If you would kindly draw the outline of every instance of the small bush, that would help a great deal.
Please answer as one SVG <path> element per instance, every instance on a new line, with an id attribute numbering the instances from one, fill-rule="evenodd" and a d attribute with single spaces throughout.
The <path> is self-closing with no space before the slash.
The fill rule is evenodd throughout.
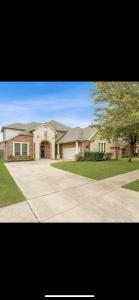
<path id="1" fill-rule="evenodd" d="M 80 153 L 76 155 L 76 161 L 84 161 L 84 156 Z"/>
<path id="2" fill-rule="evenodd" d="M 84 156 L 82 156 L 81 158 L 80 156 L 80 161 L 84 161 Z"/>
<path id="3" fill-rule="evenodd" d="M 15 156 L 12 155 L 8 156 L 8 161 L 15 161 L 13 162 L 20 161 L 28 161 L 33 160 L 31 156 L 24 155 L 22 156 Z"/>
<path id="4" fill-rule="evenodd" d="M 85 152 L 84 159 L 86 161 L 99 161 L 103 160 L 104 154 L 105 153 L 97 152 Z"/>

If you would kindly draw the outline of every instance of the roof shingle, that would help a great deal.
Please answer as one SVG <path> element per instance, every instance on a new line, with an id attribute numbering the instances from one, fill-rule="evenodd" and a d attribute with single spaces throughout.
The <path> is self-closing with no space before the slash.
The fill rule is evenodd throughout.
<path id="1" fill-rule="evenodd" d="M 50 120 L 52 121 L 46 122 L 48 124 L 56 130 L 59 131 L 65 131 L 65 132 L 69 131 L 70 127 L 67 126 L 54 120 Z"/>
<path id="2" fill-rule="evenodd" d="M 62 138 L 58 139 L 56 143 L 58 144 L 72 142 L 77 141 L 81 141 L 88 140 L 90 136 L 95 136 L 95 135 L 98 131 L 98 129 L 93 127 L 94 128 L 88 127 L 84 128 L 76 127 L 77 128 L 73 128 L 68 131 Z"/>
<path id="3" fill-rule="evenodd" d="M 4 128 L 6 128 L 20 130 L 24 130 L 31 131 L 35 129 L 37 127 L 43 124 L 48 124 L 56 130 L 61 131 L 67 132 L 67 131 L 71 128 L 63 124 L 53 120 L 52 120 L 44 123 L 33 122 L 27 123 L 16 123 L 10 124 L 3 126 L 1 130 L 3 131 Z"/>
<path id="4" fill-rule="evenodd" d="M 26 130 L 31 131 L 37 127 L 37 126 L 41 125 L 41 123 L 35 122 L 31 122 L 29 123 L 15 123 L 6 125 L 2 127 L 2 131 L 4 128 L 14 129 L 21 130 Z"/>

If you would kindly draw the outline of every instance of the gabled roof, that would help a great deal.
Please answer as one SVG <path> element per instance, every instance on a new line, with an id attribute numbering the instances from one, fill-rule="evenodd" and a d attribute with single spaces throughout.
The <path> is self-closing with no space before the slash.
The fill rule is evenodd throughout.
<path id="1" fill-rule="evenodd" d="M 27 123 L 19 123 L 9 124 L 2 127 L 1 131 L 3 131 L 4 128 L 6 128 L 18 130 L 23 130 L 32 131 L 38 127 L 39 126 L 43 124 L 47 124 L 51 126 L 52 128 L 56 130 L 61 131 L 67 132 L 67 131 L 71 128 L 63 124 L 53 120 L 52 120 L 44 123 L 33 122 Z"/>
<path id="2" fill-rule="evenodd" d="M 61 123 L 54 120 L 50 120 L 52 121 L 46 122 L 48 124 L 56 130 L 59 131 L 65 131 L 65 132 L 69 131 L 70 127 L 67 126 Z"/>
<path id="3" fill-rule="evenodd" d="M 83 140 L 86 140 L 91 138 L 89 137 L 94 137 L 98 131 L 99 130 L 95 127 L 87 127 L 83 129 Z"/>
<path id="4" fill-rule="evenodd" d="M 32 122 L 28 123 L 15 123 L 6 125 L 1 128 L 1 130 L 2 132 L 4 128 L 6 128 L 18 130 L 24 130 L 31 131 L 36 128 L 36 127 L 40 125 L 40 123 L 36 122 Z"/>
<path id="5" fill-rule="evenodd" d="M 71 142 L 78 141 L 82 141 L 89 140 L 95 136 L 98 131 L 98 129 L 94 127 L 93 128 L 89 127 L 83 128 L 78 127 L 74 128 L 71 128 L 64 136 L 59 139 L 58 139 L 56 143 L 59 144 Z"/>

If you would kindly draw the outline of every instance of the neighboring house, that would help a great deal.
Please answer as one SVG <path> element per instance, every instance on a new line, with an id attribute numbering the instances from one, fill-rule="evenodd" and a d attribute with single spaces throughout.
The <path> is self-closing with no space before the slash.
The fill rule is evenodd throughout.
<path id="1" fill-rule="evenodd" d="M 42 158 L 55 159 L 61 159 L 74 160 L 76 155 L 80 153 L 84 154 L 84 151 L 89 150 L 96 152 L 112 152 L 113 158 L 115 155 L 115 145 L 105 140 L 100 139 L 99 134 L 97 128 L 93 127 L 79 128 L 81 127 L 72 128 L 53 120 L 42 124 L 35 122 L 25 124 L 19 123 L 3 126 L 1 130 L 3 134 L 3 142 L 1 142 L 0 150 L 4 151 L 4 158 L 9 161 L 18 160 L 38 160 Z M 124 152 L 125 147 L 123 144 L 122 147 L 119 147 L 119 153 L 122 155 Z"/>

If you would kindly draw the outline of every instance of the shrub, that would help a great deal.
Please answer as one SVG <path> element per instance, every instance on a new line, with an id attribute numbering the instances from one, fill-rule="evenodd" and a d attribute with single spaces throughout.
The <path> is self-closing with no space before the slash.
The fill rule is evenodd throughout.
<path id="1" fill-rule="evenodd" d="M 14 162 L 19 161 L 26 161 L 33 160 L 31 156 L 24 155 L 22 156 L 15 156 L 12 155 L 8 156 L 8 161 L 16 161 Z"/>
<path id="2" fill-rule="evenodd" d="M 84 156 L 80 153 L 76 155 L 76 161 L 84 161 Z"/>
<path id="3" fill-rule="evenodd" d="M 80 159 L 80 161 L 84 161 L 84 156 L 81 156 Z"/>
<path id="4" fill-rule="evenodd" d="M 103 160 L 104 154 L 105 153 L 97 152 L 85 152 L 84 159 L 87 161 L 99 161 Z"/>

